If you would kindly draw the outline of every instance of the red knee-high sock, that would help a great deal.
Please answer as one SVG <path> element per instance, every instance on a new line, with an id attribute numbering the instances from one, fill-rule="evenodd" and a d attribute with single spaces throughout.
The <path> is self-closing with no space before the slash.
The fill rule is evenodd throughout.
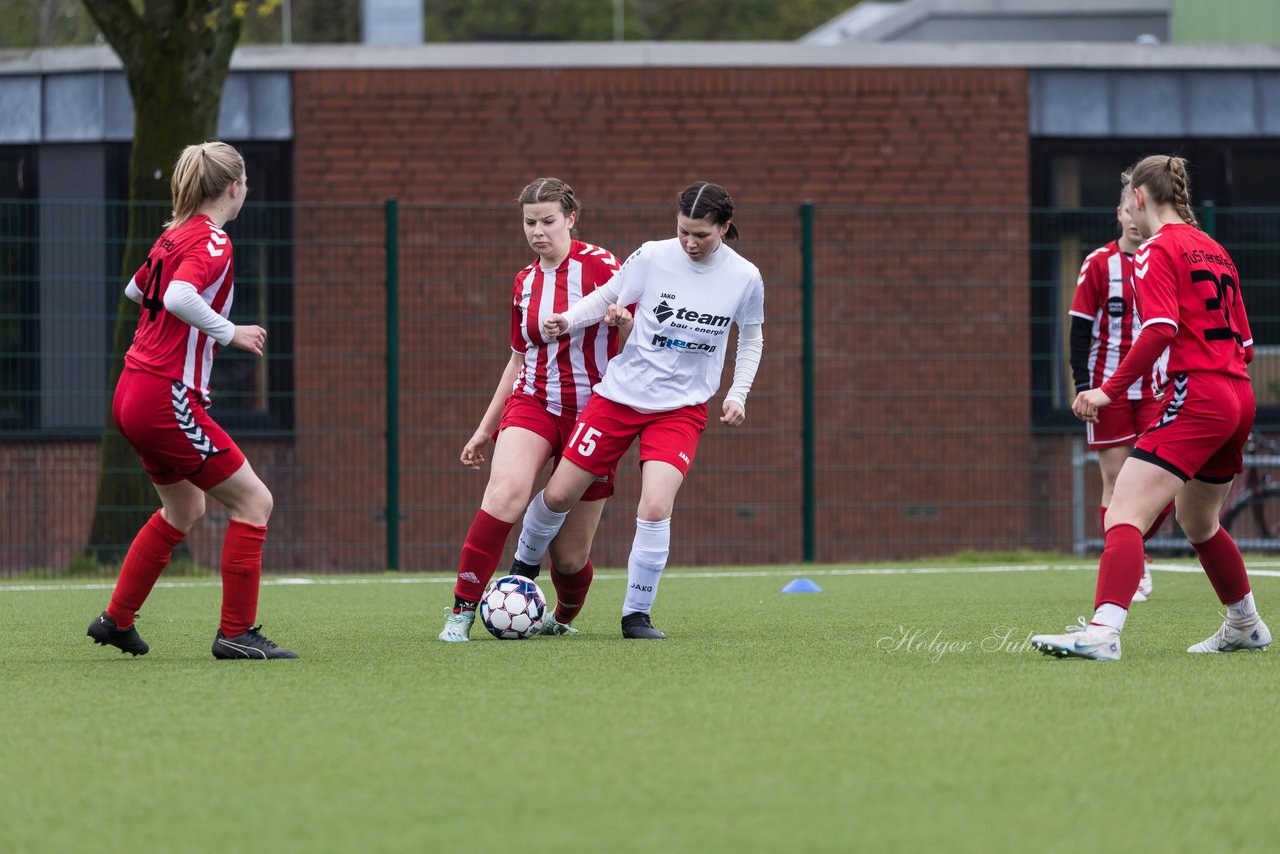
<path id="1" fill-rule="evenodd" d="M 1103 505 L 1100 505 L 1099 519 L 1100 523 L 1100 531 L 1105 539 L 1106 526 L 1106 522 L 1105 522 L 1107 510 L 1107 506 Z"/>
<path id="2" fill-rule="evenodd" d="M 593 578 L 593 564 L 589 558 L 580 571 L 573 574 L 562 574 L 553 565 L 551 569 L 551 577 L 557 596 L 555 619 L 562 624 L 568 624 L 577 616 L 584 604 Z"/>
<path id="3" fill-rule="evenodd" d="M 1153 523 L 1143 535 L 1144 542 L 1152 538 L 1159 530 L 1174 508 L 1174 503 L 1171 501 L 1159 514 Z"/>
<path id="4" fill-rule="evenodd" d="M 224 637 L 235 637 L 247 631 L 256 621 L 263 550 L 267 528 L 232 519 L 228 523 L 223 547 L 221 567 L 223 590 L 223 596 L 220 628 Z"/>
<path id="5" fill-rule="evenodd" d="M 1250 586 L 1242 557 L 1238 547 L 1226 530 L 1220 527 L 1217 533 L 1207 541 L 1193 545 L 1197 553 L 1199 560 L 1222 603 L 1229 604 L 1237 602 L 1245 597 L 1250 591 Z"/>
<path id="6" fill-rule="evenodd" d="M 482 509 L 477 512 L 464 542 L 454 592 L 457 599 L 467 603 L 477 603 L 500 562 L 507 537 L 514 524 L 497 518 Z"/>
<path id="7" fill-rule="evenodd" d="M 135 537 L 124 560 L 118 581 L 106 611 L 120 630 L 133 626 L 134 619 L 172 555 L 173 551 L 185 537 L 185 533 L 173 527 L 156 511 Z"/>
<path id="8" fill-rule="evenodd" d="M 1101 558 L 1095 597 L 1095 609 L 1105 603 L 1115 604 L 1127 610 L 1140 583 L 1144 564 L 1144 553 L 1142 535 L 1137 527 L 1127 524 L 1114 525 L 1106 532 L 1105 545 Z"/>

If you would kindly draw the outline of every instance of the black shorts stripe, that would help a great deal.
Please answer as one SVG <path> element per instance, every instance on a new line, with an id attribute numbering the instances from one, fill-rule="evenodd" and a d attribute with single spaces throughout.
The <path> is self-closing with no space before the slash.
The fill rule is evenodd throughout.
<path id="1" fill-rule="evenodd" d="M 1174 464 L 1164 460 L 1152 453 L 1135 447 L 1131 453 L 1131 457 L 1142 460 L 1162 468 L 1180 478 L 1184 483 L 1191 479 L 1191 475 L 1184 472 Z"/>
<path id="2" fill-rule="evenodd" d="M 1195 477 L 1196 480 L 1211 484 L 1216 484 L 1218 485 L 1230 483 L 1234 479 L 1235 475 L 1219 476 L 1209 476 L 1197 474 Z"/>

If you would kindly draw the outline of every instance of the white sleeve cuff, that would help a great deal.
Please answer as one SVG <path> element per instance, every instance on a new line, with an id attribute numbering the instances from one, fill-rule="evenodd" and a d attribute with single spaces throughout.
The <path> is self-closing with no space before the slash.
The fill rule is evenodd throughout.
<path id="1" fill-rule="evenodd" d="M 138 287 L 134 278 L 131 278 L 125 289 L 125 294 L 128 298 L 136 303 L 141 304 L 144 297 L 143 293 Z"/>
<path id="2" fill-rule="evenodd" d="M 732 384 L 725 398 L 736 403 L 745 410 L 745 404 L 759 366 L 763 348 L 762 324 L 751 324 L 740 328 L 734 366 L 734 376 Z"/>
<path id="3" fill-rule="evenodd" d="M 205 302 L 191 283 L 175 280 L 169 284 L 164 297 L 165 309 L 193 327 L 207 334 L 223 346 L 228 346 L 234 337 L 235 325 L 215 311 Z"/>
<path id="4" fill-rule="evenodd" d="M 564 315 L 569 325 L 569 330 L 574 330 L 599 323 L 606 316 L 609 305 L 617 301 L 618 295 L 610 284 L 606 284 L 576 302 Z"/>

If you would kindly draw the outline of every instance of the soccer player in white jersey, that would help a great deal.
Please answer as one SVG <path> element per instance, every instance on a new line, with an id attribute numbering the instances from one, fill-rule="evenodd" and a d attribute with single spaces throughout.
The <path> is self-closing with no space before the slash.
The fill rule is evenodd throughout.
<path id="1" fill-rule="evenodd" d="M 1076 392 L 1101 387 L 1112 375 L 1130 349 L 1141 328 L 1133 280 L 1133 256 L 1142 241 L 1136 224 L 1124 206 L 1124 187 L 1115 214 L 1121 231 L 1117 239 L 1090 252 L 1082 264 L 1070 310 L 1070 363 Z M 1161 408 L 1157 370 L 1140 377 L 1126 391 L 1123 399 L 1100 411 L 1097 423 L 1086 423 L 1087 449 L 1097 453 L 1101 477 L 1100 530 L 1105 530 L 1105 517 L 1113 492 L 1115 480 L 1136 439 L 1155 419 Z M 1153 580 L 1145 560 L 1143 577 L 1133 601 L 1146 601 L 1153 589 Z M 1158 531 L 1174 506 L 1168 505 L 1144 535 L 1148 539 Z"/>
<path id="2" fill-rule="evenodd" d="M 234 442 L 209 415 L 209 374 L 218 346 L 232 346 L 262 356 L 267 332 L 259 326 L 230 323 L 234 274 L 231 242 L 222 227 L 237 216 L 248 192 L 244 160 L 234 148 L 218 141 L 185 148 L 175 166 L 171 182 L 173 209 L 171 220 L 126 288 L 126 294 L 141 306 L 138 324 L 113 400 L 113 420 L 124 437 L 134 446 L 163 504 L 138 533 L 128 551 L 107 609 L 89 625 L 87 634 L 96 642 L 137 656 L 149 651 L 133 620 L 180 542 L 205 513 L 207 492 L 230 510 L 221 559 L 223 591 L 221 618 L 211 649 L 217 659 L 278 659 L 299 657 L 260 634 L 256 621 L 263 548 L 274 499 Z"/>
<path id="3" fill-rule="evenodd" d="M 438 637 L 445 642 L 468 642 L 478 602 L 498 565 L 509 532 L 529 501 L 538 473 L 549 459 L 559 459 L 576 419 L 608 365 L 625 340 L 632 316 L 623 309 L 607 323 L 593 323 L 566 335 L 543 340 L 542 321 L 558 312 L 563 312 L 610 280 L 621 266 L 610 252 L 572 237 L 582 209 L 571 187 L 558 178 L 538 178 L 526 186 L 518 197 L 526 240 L 538 257 L 515 276 L 511 305 L 511 356 L 479 426 L 462 451 L 461 463 L 477 471 L 485 460 L 483 450 L 490 441 L 495 442 L 489 479 L 480 507 L 466 535 L 458 567 L 453 606 Z M 557 594 L 556 610 L 544 622 L 541 634 L 577 633 L 569 625 L 583 606 L 594 573 L 589 554 L 606 498 L 613 493 L 615 467 L 599 473 L 551 546 L 551 578 Z M 538 573 L 539 561 L 514 566 L 513 571 L 531 577 Z"/>
<path id="4" fill-rule="evenodd" d="M 759 270 L 725 243 L 737 236 L 732 199 L 722 186 L 699 181 L 679 193 L 676 238 L 646 243 L 628 258 L 615 278 L 567 311 L 548 316 L 542 325 L 549 340 L 617 316 L 625 305 L 635 303 L 634 330 L 577 421 L 560 462 L 545 489 L 528 505 L 517 549 L 517 558 L 536 563 L 582 494 L 598 476 L 612 472 L 631 444 L 639 438 L 642 481 L 633 545 L 628 562 L 628 586 L 622 610 L 623 638 L 660 639 L 667 636 L 652 625 L 650 614 L 669 552 L 671 519 L 675 498 L 694 460 L 699 438 L 707 423 L 707 402 L 718 390 L 732 323 L 739 327 L 733 382 L 723 402 L 720 421 L 735 428 L 744 422 L 746 401 L 763 352 L 764 288 Z"/>

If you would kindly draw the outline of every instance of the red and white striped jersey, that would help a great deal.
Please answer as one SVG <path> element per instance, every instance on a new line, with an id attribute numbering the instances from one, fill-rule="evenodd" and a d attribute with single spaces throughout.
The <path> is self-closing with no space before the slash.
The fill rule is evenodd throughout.
<path id="1" fill-rule="evenodd" d="M 182 224 L 163 233 L 152 247 L 145 264 L 133 275 L 133 283 L 143 294 L 139 322 L 125 360 L 128 366 L 181 382 L 204 400 L 208 399 L 209 374 L 218 344 L 208 335 L 168 312 L 164 306 L 164 295 L 173 281 L 189 282 L 215 312 L 227 318 L 232 305 L 233 277 L 232 246 L 228 235 L 203 214 L 198 214 Z"/>
<path id="2" fill-rule="evenodd" d="M 511 346 L 515 352 L 524 354 L 524 363 L 514 385 L 513 393 L 531 395 L 546 407 L 550 414 L 574 417 L 585 407 L 593 386 L 600 380 L 610 359 L 617 355 L 619 330 L 603 323 L 575 330 L 551 342 L 544 342 L 541 329 L 543 320 L 552 313 L 563 313 L 583 297 L 609 281 L 619 269 L 620 263 L 608 250 L 574 239 L 564 261 L 553 270 L 544 269 L 536 261 L 515 276 L 512 301 Z"/>
<path id="3" fill-rule="evenodd" d="M 1121 250 L 1115 240 L 1091 252 L 1085 259 L 1078 277 L 1073 301 L 1069 313 L 1092 322 L 1092 340 L 1089 353 L 1088 366 L 1093 388 L 1099 388 L 1113 375 L 1117 367 L 1132 346 L 1136 331 L 1140 334 L 1142 322 L 1138 314 L 1133 281 L 1133 258 Z M 1159 364 L 1153 372 L 1135 381 L 1126 391 L 1126 399 L 1136 400 L 1155 397 L 1153 374 L 1159 375 Z"/>

